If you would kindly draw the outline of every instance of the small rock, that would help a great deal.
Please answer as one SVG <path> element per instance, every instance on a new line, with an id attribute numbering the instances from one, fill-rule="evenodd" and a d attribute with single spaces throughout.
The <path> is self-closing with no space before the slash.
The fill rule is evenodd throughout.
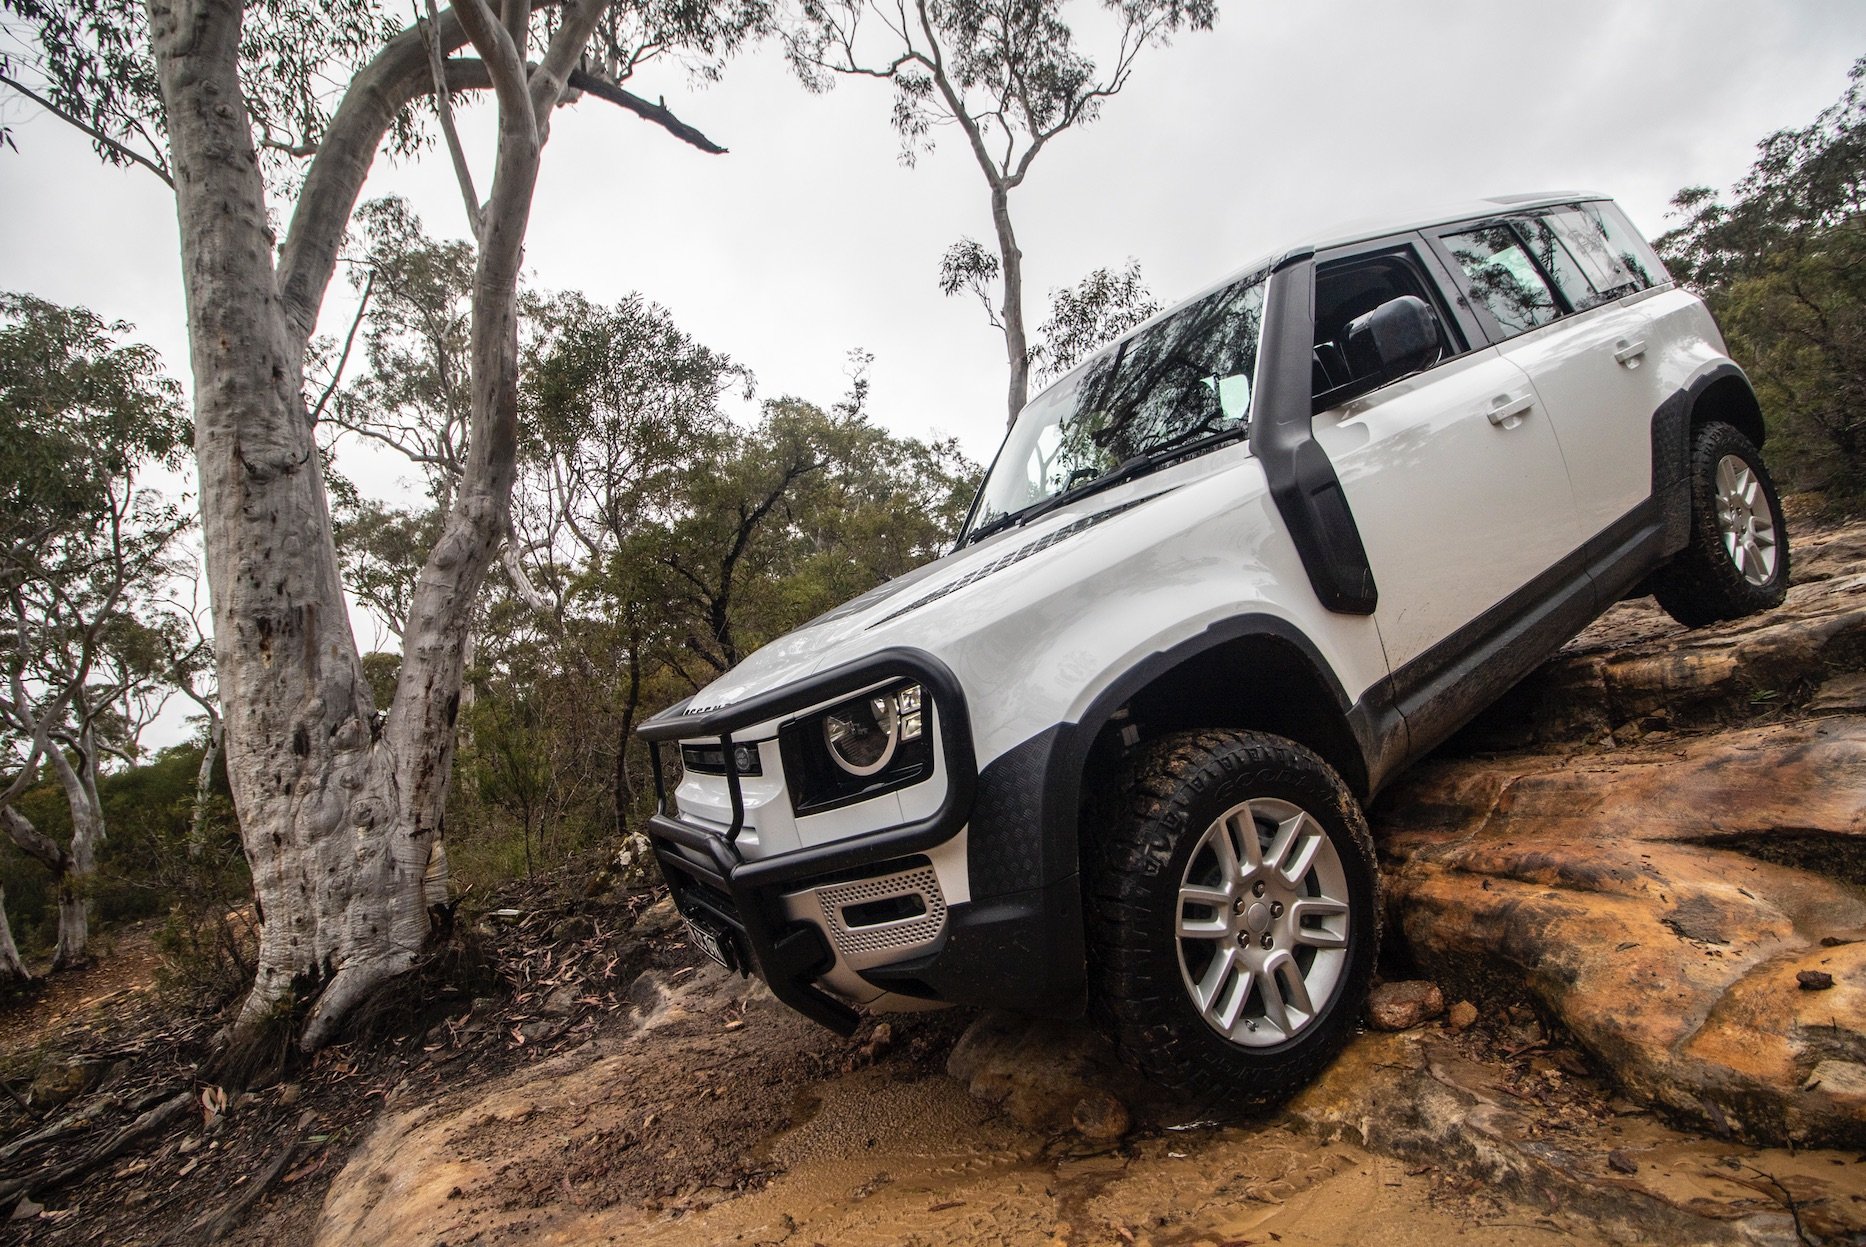
<path id="1" fill-rule="evenodd" d="M 1802 991 L 1818 991 L 1830 989 L 1835 984 L 1831 975 L 1825 971 L 1805 970 L 1797 973 L 1797 982 Z"/>
<path id="2" fill-rule="evenodd" d="M 287 1083 L 280 1086 L 278 1090 L 278 1102 L 283 1107 L 289 1107 L 295 1105 L 302 1098 L 303 1092 L 302 1085 L 295 1083 Z"/>
<path id="3" fill-rule="evenodd" d="M 1447 1023 L 1450 1030 L 1456 1033 L 1466 1030 L 1478 1020 L 1478 1010 L 1472 1002 L 1465 1000 L 1452 1005 L 1447 1016 Z"/>
<path id="4" fill-rule="evenodd" d="M 681 916 L 670 897 L 664 897 L 642 912 L 634 925 L 633 932 L 637 937 L 644 939 L 654 939 L 673 934 L 681 926 Z"/>
<path id="5" fill-rule="evenodd" d="M 581 915 L 574 915 L 560 921 L 553 927 L 552 936 L 553 942 L 560 945 L 580 942 L 595 935 L 594 925 L 589 918 Z"/>
<path id="6" fill-rule="evenodd" d="M 1845 946 L 1857 942 L 1853 939 L 1831 936 L 1824 936 L 1819 942 L 1822 948 L 1832 948 Z"/>
<path id="7" fill-rule="evenodd" d="M 18 1221 L 36 1218 L 44 1211 L 44 1207 L 34 1201 L 28 1196 L 22 1196 L 14 1208 L 9 1219 L 14 1221 Z"/>
<path id="8" fill-rule="evenodd" d="M 1435 983 L 1423 979 L 1380 984 L 1369 994 L 1367 1010 L 1370 1023 L 1377 1029 L 1391 1031 L 1410 1029 L 1442 1014 L 1445 1008 L 1442 991 Z"/>
<path id="9" fill-rule="evenodd" d="M 94 1067 L 78 1061 L 53 1060 L 40 1068 L 33 1078 L 29 1093 L 30 1100 L 34 1107 L 63 1105 L 84 1092 L 91 1083 Z"/>
<path id="10" fill-rule="evenodd" d="M 663 1003 L 668 994 L 660 975 L 652 971 L 643 971 L 626 989 L 625 996 L 644 1015 L 652 1013 Z"/>
<path id="11" fill-rule="evenodd" d="M 1608 1153 L 1608 1166 L 1619 1173 L 1630 1175 L 1637 1175 L 1639 1168 L 1638 1163 L 1629 1153 L 1622 1149 L 1614 1149 Z"/>
<path id="12" fill-rule="evenodd" d="M 574 983 L 566 983 L 557 987 L 547 995 L 540 1005 L 541 1012 L 548 1016 L 555 1017 L 569 1016 L 577 1011 L 578 985 Z"/>
<path id="13" fill-rule="evenodd" d="M 889 1050 L 893 1043 L 893 1031 L 890 1023 L 883 1021 L 876 1025 L 861 1049 L 861 1055 L 871 1061 L 877 1059 Z"/>
<path id="14" fill-rule="evenodd" d="M 558 1022 L 545 1019 L 540 1019 L 521 1025 L 518 1029 L 518 1033 L 526 1044 L 534 1044 L 555 1036 L 560 1026 Z"/>
<path id="15" fill-rule="evenodd" d="M 1121 1100 L 1104 1090 L 1093 1090 L 1076 1102 L 1072 1115 L 1072 1125 L 1088 1141 L 1101 1143 L 1115 1143 L 1131 1129 L 1131 1116 L 1126 1106 Z"/>

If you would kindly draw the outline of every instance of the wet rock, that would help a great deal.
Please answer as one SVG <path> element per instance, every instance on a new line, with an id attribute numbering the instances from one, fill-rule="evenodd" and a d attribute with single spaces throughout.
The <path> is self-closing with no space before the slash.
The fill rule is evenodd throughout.
<path id="1" fill-rule="evenodd" d="M 1131 1127 L 1131 1116 L 1125 1104 L 1118 1098 L 1104 1090 L 1096 1090 L 1083 1097 L 1072 1110 L 1072 1125 L 1088 1141 L 1100 1143 L 1115 1143 L 1126 1135 Z"/>
<path id="2" fill-rule="evenodd" d="M 1717 1128 L 1769 1141 L 1866 1141 L 1866 1117 L 1822 1090 L 1800 1091 L 1814 1065 L 1836 1050 L 1866 1051 L 1860 1018 L 1866 1018 L 1866 944 L 1821 947 L 1822 936 L 1866 931 L 1866 894 L 1832 872 L 1771 862 L 1772 827 L 1794 827 L 1800 843 L 1866 845 L 1866 719 L 1832 718 L 1694 739 L 1682 747 L 1585 759 L 1531 757 L 1445 764 L 1420 773 L 1376 818 L 1389 859 L 1386 879 L 1409 950 L 1422 967 L 1468 994 L 1507 998 L 1526 992 L 1636 1095 Z M 1804 970 L 1833 978 L 1830 992 L 1802 991 L 1796 976 Z"/>
<path id="3" fill-rule="evenodd" d="M 1085 1024 L 988 1012 L 969 1026 L 950 1053 L 946 1070 L 977 1099 L 1000 1109 L 1021 1126 L 1046 1134 L 1075 1127 L 1078 1106 L 1115 1100 L 1126 1114 L 1126 1106 L 1149 1097 L 1149 1089 L 1121 1064 L 1107 1041 Z M 1090 1120 L 1111 1127 L 1113 1118 L 1097 1119 Z"/>
<path id="4" fill-rule="evenodd" d="M 1750 1165 L 1780 1178 L 1801 1207 L 1832 1208 L 1838 1222 L 1834 1242 L 1866 1230 L 1866 1207 L 1849 1199 L 1856 1182 L 1849 1153 L 1807 1151 L 1760 1153 L 1746 1146 L 1687 1139 L 1670 1130 L 1652 1113 L 1614 1119 L 1611 1106 L 1585 1097 L 1569 1106 L 1566 1129 L 1548 1130 L 1550 1108 L 1537 1096 L 1512 1095 L 1500 1082 L 1498 1066 L 1468 1059 L 1430 1030 L 1368 1034 L 1357 1039 L 1319 1079 L 1290 1102 L 1286 1118 L 1324 1143 L 1338 1140 L 1416 1161 L 1438 1172 L 1466 1175 L 1486 1191 L 1578 1217 L 1605 1241 L 1795 1247 L 1796 1224 L 1778 1198 L 1720 1174 L 1754 1178 Z M 1633 1169 L 1608 1159 L 1617 1150 Z M 1638 1163 L 1648 1153 L 1663 1163 Z"/>
<path id="5" fill-rule="evenodd" d="M 1399 1031 L 1413 1028 L 1441 1015 L 1445 1008 L 1442 990 L 1433 982 L 1421 980 L 1380 983 L 1368 994 L 1367 1013 L 1371 1025 L 1380 1030 Z"/>
<path id="6" fill-rule="evenodd" d="M 1476 1023 L 1479 1015 L 1476 1006 L 1468 1000 L 1462 1000 L 1452 1005 L 1447 1015 L 1447 1022 L 1449 1029 L 1456 1033 L 1464 1031 Z"/>
<path id="7" fill-rule="evenodd" d="M 1436 760 L 1403 779 L 1372 812 L 1393 914 L 1414 961 L 1442 984 L 1478 1000 L 1529 1000 L 1544 1018 L 1572 1035 L 1628 1094 L 1719 1131 L 1766 1141 L 1866 1143 L 1866 1117 L 1847 1077 L 1814 1078 L 1825 1062 L 1866 1063 L 1866 716 L 1866 525 L 1816 535 L 1797 551 L 1797 578 L 1782 609 L 1696 631 L 1677 628 L 1647 602 L 1624 603 L 1607 614 Z M 1460 747 L 1565 746 L 1517 755 L 1457 758 Z"/>

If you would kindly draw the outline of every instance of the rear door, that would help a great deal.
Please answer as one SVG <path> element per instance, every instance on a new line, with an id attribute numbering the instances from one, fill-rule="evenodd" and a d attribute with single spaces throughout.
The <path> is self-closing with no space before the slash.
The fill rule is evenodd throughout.
<path id="1" fill-rule="evenodd" d="M 1561 448 L 1525 371 L 1483 340 L 1478 323 L 1445 292 L 1450 283 L 1419 235 L 1410 235 L 1318 256 L 1316 283 L 1316 406 L 1312 430 L 1333 463 L 1367 552 L 1379 593 L 1375 616 L 1390 667 L 1397 672 L 1437 646 L 1442 657 L 1461 643 L 1445 643 L 1548 570 L 1583 540 Z M 1371 390 L 1348 373 L 1345 328 L 1353 318 L 1403 294 L 1423 298 L 1436 311 L 1445 330 L 1440 361 L 1424 371 Z"/>
<path id="2" fill-rule="evenodd" d="M 1662 399 L 1657 368 L 1646 366 L 1653 327 L 1648 303 L 1629 298 L 1644 285 L 1608 244 L 1597 215 L 1576 204 L 1434 230 L 1432 238 L 1503 357 L 1523 369 L 1532 379 L 1539 404 L 1559 440 L 1571 477 L 1581 536 L 1595 538 L 1652 495 L 1651 418 Z"/>

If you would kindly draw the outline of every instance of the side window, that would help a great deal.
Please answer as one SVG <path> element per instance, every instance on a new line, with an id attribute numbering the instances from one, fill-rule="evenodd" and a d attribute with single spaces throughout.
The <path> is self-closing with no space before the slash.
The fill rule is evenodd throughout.
<path id="1" fill-rule="evenodd" d="M 1544 230 L 1552 231 L 1585 274 L 1588 292 L 1580 298 L 1563 283 L 1563 288 L 1577 311 L 1636 291 L 1650 284 L 1635 277 L 1615 251 L 1593 218 L 1576 209 L 1560 209 L 1538 219 Z"/>
<path id="2" fill-rule="evenodd" d="M 1357 375 L 1347 347 L 1348 323 L 1385 303 L 1409 295 L 1425 301 L 1439 319 L 1440 359 L 1456 355 L 1464 348 L 1452 332 L 1441 300 L 1403 249 L 1327 263 L 1318 269 L 1315 293 L 1315 334 L 1312 390 L 1317 411 L 1324 410 L 1379 384 L 1371 377 Z"/>
<path id="3" fill-rule="evenodd" d="M 1514 336 L 1556 319 L 1561 313 L 1555 294 L 1514 231 L 1501 224 L 1444 236 L 1444 242 L 1471 285 L 1473 295 L 1482 302 L 1507 336 Z"/>
<path id="4" fill-rule="evenodd" d="M 1517 221 L 1518 231 L 1527 242 L 1541 272 L 1551 279 L 1571 311 L 1580 311 L 1598 305 L 1626 292 L 1623 288 L 1610 294 L 1616 283 L 1595 279 L 1595 275 L 1566 242 L 1567 234 L 1559 229 L 1556 215 L 1537 215 Z"/>
<path id="5" fill-rule="evenodd" d="M 1641 289 L 1670 282 L 1670 276 L 1650 244 L 1633 227 L 1618 207 L 1610 202 L 1597 201 L 1580 205 L 1579 212 L 1603 241 L 1607 249 L 1620 263 Z"/>

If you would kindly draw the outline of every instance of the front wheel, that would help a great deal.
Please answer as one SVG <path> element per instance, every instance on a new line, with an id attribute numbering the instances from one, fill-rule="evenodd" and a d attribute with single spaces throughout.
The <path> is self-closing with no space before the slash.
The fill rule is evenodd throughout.
<path id="1" fill-rule="evenodd" d="M 1753 614 L 1782 603 L 1789 580 L 1789 547 L 1780 501 L 1759 451 L 1734 426 L 1712 421 L 1694 429 L 1690 469 L 1690 534 L 1687 546 L 1652 581 L 1657 604 L 1681 624 L 1694 627 Z"/>
<path id="2" fill-rule="evenodd" d="M 1130 762 L 1103 816 L 1090 866 L 1092 985 L 1097 1011 L 1125 1060 L 1165 1086 L 1202 1104 L 1252 1109 L 1285 1099 L 1313 1078 L 1352 1035 L 1371 979 L 1379 941 L 1376 871 L 1371 837 L 1359 806 L 1330 766 L 1304 747 L 1281 737 L 1243 731 L 1209 731 L 1171 736 L 1143 748 Z"/>

